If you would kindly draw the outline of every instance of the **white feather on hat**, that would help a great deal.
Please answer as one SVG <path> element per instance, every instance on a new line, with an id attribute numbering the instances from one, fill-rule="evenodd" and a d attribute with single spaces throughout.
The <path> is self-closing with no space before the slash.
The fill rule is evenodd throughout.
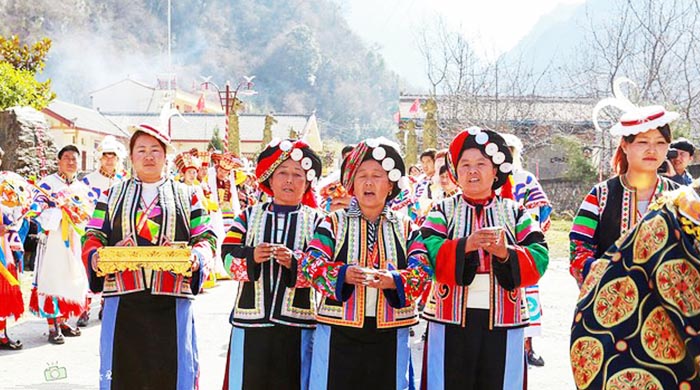
<path id="1" fill-rule="evenodd" d="M 601 110 L 607 106 L 613 106 L 619 108 L 624 112 L 618 121 L 610 129 L 610 133 L 615 136 L 627 136 L 639 134 L 643 132 L 663 126 L 677 119 L 680 115 L 676 112 L 666 111 L 664 107 L 660 105 L 644 106 L 638 106 L 632 103 L 624 94 L 621 89 L 622 83 L 628 83 L 637 86 L 634 82 L 627 78 L 621 77 L 614 80 L 613 87 L 613 93 L 614 97 L 601 100 L 593 109 L 593 123 L 596 130 L 602 131 L 598 121 L 598 116 Z"/>

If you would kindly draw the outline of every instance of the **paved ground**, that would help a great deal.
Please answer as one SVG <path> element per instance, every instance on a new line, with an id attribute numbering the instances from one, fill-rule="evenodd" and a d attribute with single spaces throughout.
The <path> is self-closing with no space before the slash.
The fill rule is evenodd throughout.
<path id="1" fill-rule="evenodd" d="M 18 352 L 0 351 L 0 381 L 3 389 L 11 390 L 18 389 L 97 389 L 99 357 L 98 353 L 100 324 L 97 320 L 97 307 L 93 307 L 92 319 L 80 338 L 66 338 L 66 344 L 59 346 L 46 343 L 47 329 L 45 322 L 27 313 L 19 323 L 9 326 L 12 337 L 21 339 L 26 347 Z M 574 389 L 568 357 L 569 331 L 574 306 L 578 290 L 572 278 L 567 273 L 567 259 L 553 259 L 540 285 L 543 298 L 543 336 L 534 340 L 535 349 L 546 360 L 546 367 L 529 369 L 530 389 L 548 390 Z M 200 388 L 204 390 L 221 389 L 230 328 L 227 321 L 233 298 L 235 282 L 224 281 L 196 299 L 195 314 L 200 354 L 201 372 Z M 422 348 L 419 338 L 424 327 L 420 326 L 412 342 L 415 367 L 419 367 Z"/>

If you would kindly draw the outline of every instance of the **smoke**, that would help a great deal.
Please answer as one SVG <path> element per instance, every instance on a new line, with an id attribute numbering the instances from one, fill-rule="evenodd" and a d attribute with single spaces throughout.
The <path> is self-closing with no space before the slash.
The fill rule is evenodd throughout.
<path id="1" fill-rule="evenodd" d="M 77 28 L 52 37 L 53 44 L 47 59 L 47 66 L 41 78 L 51 78 L 53 89 L 59 99 L 90 107 L 90 93 L 127 78 L 155 87 L 157 80 L 167 81 L 171 73 L 176 75 L 180 89 L 191 90 L 193 85 L 198 88 L 201 80 L 198 76 L 207 74 L 207 63 L 201 61 L 206 49 L 205 39 L 201 39 L 202 32 L 195 30 L 190 43 L 175 44 L 180 34 L 173 31 L 172 70 L 169 70 L 167 48 L 167 27 L 163 26 L 159 41 L 139 39 L 139 34 L 123 35 L 124 28 L 101 22 L 99 31 L 87 31 Z"/>

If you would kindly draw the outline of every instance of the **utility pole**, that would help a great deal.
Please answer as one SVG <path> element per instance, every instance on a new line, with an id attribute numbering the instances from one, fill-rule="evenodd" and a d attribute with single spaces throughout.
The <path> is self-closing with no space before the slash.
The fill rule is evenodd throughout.
<path id="1" fill-rule="evenodd" d="M 168 10 L 167 13 L 168 35 L 168 71 L 169 75 L 168 84 L 168 90 L 173 90 L 173 86 L 172 82 L 173 76 L 172 60 L 171 51 L 171 0 L 168 0 L 167 6 Z"/>
<path id="2" fill-rule="evenodd" d="M 225 150 L 240 157 L 240 132 L 237 112 L 241 105 L 241 101 L 237 99 L 238 94 L 249 96 L 258 93 L 252 89 L 254 84 L 252 81 L 256 76 L 244 76 L 233 91 L 231 91 L 231 85 L 229 81 L 226 82 L 225 90 L 223 91 L 215 84 L 209 81 L 205 81 L 202 85 L 211 85 L 217 90 L 222 107 L 225 111 L 225 135 L 223 138 L 223 145 Z"/>

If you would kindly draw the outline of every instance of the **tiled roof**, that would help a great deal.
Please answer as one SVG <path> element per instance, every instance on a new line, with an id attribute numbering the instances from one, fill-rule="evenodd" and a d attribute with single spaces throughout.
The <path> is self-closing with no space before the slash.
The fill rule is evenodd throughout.
<path id="1" fill-rule="evenodd" d="M 220 114 L 184 114 L 173 116 L 170 121 L 172 141 L 207 141 L 211 139 L 215 128 L 219 128 L 219 133 L 223 138 L 225 129 L 225 116 Z M 300 133 L 308 124 L 313 115 L 300 115 L 274 114 L 276 122 L 272 127 L 272 137 L 288 138 L 290 127 Z M 265 115 L 247 114 L 240 114 L 239 119 L 239 125 L 241 137 L 241 141 L 254 142 L 260 142 L 263 137 L 263 131 L 265 124 Z M 103 113 L 106 117 L 125 128 L 129 126 L 143 123 L 159 127 L 159 115 L 147 113 Z"/>
<path id="2" fill-rule="evenodd" d="M 120 127 L 112 121 L 99 112 L 95 110 L 59 100 L 54 100 L 42 111 L 46 114 L 53 117 L 71 127 L 77 128 L 113 136 L 120 138 L 128 137 L 125 127 Z"/>
<path id="3" fill-rule="evenodd" d="M 446 110 L 459 111 L 459 115 L 476 119 L 487 118 L 497 115 L 501 120 L 518 121 L 534 121 L 538 122 L 557 121 L 574 122 L 591 121 L 592 109 L 596 102 L 592 100 L 557 97 L 499 97 L 497 101 L 494 97 L 484 96 L 477 96 L 459 100 L 442 95 L 437 97 L 439 117 L 450 116 Z M 426 95 L 404 95 L 400 97 L 399 108 L 401 119 L 405 120 L 425 118 L 425 114 L 419 105 L 430 97 Z M 417 98 L 420 102 L 415 113 L 409 111 Z"/>

